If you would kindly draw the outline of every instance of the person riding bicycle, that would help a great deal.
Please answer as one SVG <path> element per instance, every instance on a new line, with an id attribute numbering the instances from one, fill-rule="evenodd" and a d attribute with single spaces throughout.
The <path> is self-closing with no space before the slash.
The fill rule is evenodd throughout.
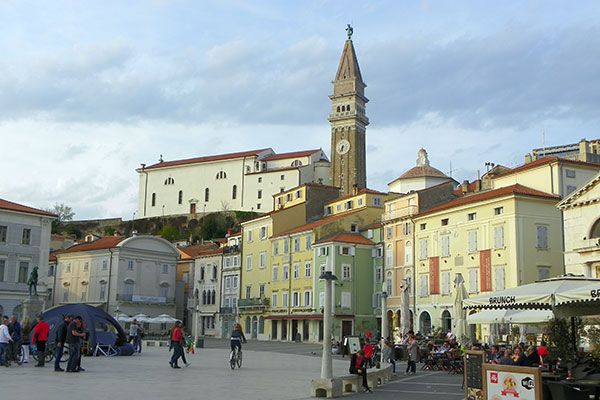
<path id="1" fill-rule="evenodd" d="M 246 344 L 246 339 L 242 330 L 242 326 L 238 323 L 234 325 L 234 328 L 231 334 L 231 337 L 230 342 L 232 353 L 237 346 L 239 352 L 242 348 L 242 345 L 241 347 L 242 341 Z"/>

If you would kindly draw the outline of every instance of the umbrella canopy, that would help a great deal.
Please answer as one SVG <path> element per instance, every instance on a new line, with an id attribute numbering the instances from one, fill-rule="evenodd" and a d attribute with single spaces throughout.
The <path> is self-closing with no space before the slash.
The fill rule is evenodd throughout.
<path id="1" fill-rule="evenodd" d="M 132 317 L 132 321 L 135 320 L 138 322 L 147 323 L 152 322 L 150 318 L 146 315 L 142 313 L 135 315 Z"/>
<path id="2" fill-rule="evenodd" d="M 600 280 L 582 277 L 578 277 L 565 275 L 560 277 L 548 279 L 500 291 L 490 293 L 463 300 L 463 307 L 473 309 L 538 309 L 559 311 L 554 307 L 560 305 L 557 302 L 561 294 L 568 293 L 580 288 L 593 282 L 600 283 Z"/>
<path id="3" fill-rule="evenodd" d="M 468 315 L 466 319 L 469 324 L 482 324 L 505 323 L 540 323 L 545 322 L 554 318 L 554 313 L 550 310 L 483 310 L 474 314 Z"/>
<path id="4" fill-rule="evenodd" d="M 403 289 L 401 301 L 401 331 L 403 336 L 407 334 L 410 329 L 410 284 L 405 280 L 405 286 Z"/>
<path id="5" fill-rule="evenodd" d="M 457 276 L 455 281 L 456 285 L 455 293 L 454 310 L 456 322 L 455 327 L 455 334 L 460 342 L 466 335 L 467 331 L 466 326 L 465 311 L 462 306 L 464 300 L 468 298 L 468 294 L 464 285 L 464 281 L 461 276 Z"/>
<path id="6" fill-rule="evenodd" d="M 115 318 L 117 321 L 122 322 L 130 322 L 134 319 L 133 318 L 125 314 L 118 314 Z"/>
<path id="7" fill-rule="evenodd" d="M 166 314 L 162 314 L 156 317 L 152 318 L 151 319 L 150 323 L 167 323 L 165 324 L 173 323 L 173 324 L 178 321 L 177 319 L 170 316 Z"/>

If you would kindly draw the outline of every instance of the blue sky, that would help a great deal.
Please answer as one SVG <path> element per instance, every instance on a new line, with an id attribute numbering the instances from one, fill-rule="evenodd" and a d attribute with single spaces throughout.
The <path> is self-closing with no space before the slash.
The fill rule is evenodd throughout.
<path id="1" fill-rule="evenodd" d="M 487 160 L 514 167 L 531 148 L 598 138 L 600 95 L 600 2 L 506 1 L 501 2 L 459 1 L 167 1 L 6 1 L 0 2 L 0 139 L 1 197 L 42 208 L 60 201 L 74 206 L 78 218 L 122 216 L 128 219 L 136 208 L 137 176 L 134 170 L 140 163 L 152 163 L 163 153 L 165 160 L 263 147 L 283 151 L 322 147 L 329 152 L 328 97 L 345 37 L 345 23 L 354 24 L 354 43 L 367 87 L 369 125 L 367 162 L 369 187 L 380 189 L 415 163 L 417 149 L 426 147 L 433 165 L 458 179 L 475 179 Z"/>

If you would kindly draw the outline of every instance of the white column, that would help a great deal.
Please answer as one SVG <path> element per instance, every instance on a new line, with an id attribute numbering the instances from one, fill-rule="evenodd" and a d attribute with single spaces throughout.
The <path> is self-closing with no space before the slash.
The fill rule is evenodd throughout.
<path id="1" fill-rule="evenodd" d="M 380 353 L 381 357 L 381 363 L 384 363 L 383 354 L 384 345 L 388 334 L 388 328 L 387 311 L 386 304 L 387 294 L 386 289 L 387 291 L 387 285 L 385 281 L 382 286 L 381 301 L 381 337 L 382 335 L 380 347 L 381 351 Z"/>
<path id="2" fill-rule="evenodd" d="M 329 379 L 333 378 L 332 362 L 331 343 L 332 319 L 332 298 L 331 298 L 333 282 L 330 277 L 325 279 L 325 300 L 323 317 L 324 321 L 323 353 L 322 356 L 321 379 Z"/>

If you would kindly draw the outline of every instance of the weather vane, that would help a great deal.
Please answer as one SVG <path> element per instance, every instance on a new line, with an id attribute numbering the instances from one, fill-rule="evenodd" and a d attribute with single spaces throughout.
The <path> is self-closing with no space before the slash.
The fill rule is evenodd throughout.
<path id="1" fill-rule="evenodd" d="M 350 40 L 353 34 L 353 29 L 351 25 L 349 24 L 347 24 L 347 28 L 345 29 L 347 33 L 347 39 Z"/>

